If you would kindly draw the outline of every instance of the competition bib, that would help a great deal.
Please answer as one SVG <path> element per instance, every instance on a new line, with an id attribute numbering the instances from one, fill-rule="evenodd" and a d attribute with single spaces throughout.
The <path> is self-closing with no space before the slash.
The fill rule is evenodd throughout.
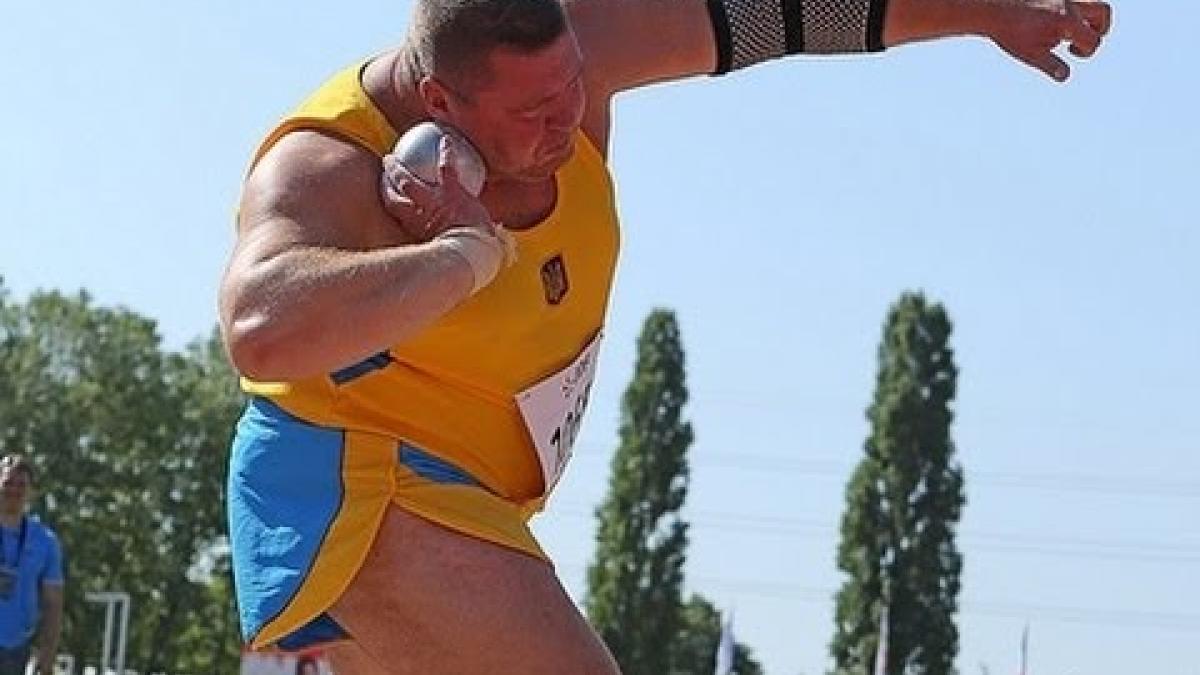
<path id="1" fill-rule="evenodd" d="M 543 474 L 546 495 L 556 485 L 572 455 L 572 447 L 581 424 L 597 369 L 596 367 L 602 334 L 598 333 L 568 366 L 516 395 L 516 401 L 538 454 Z"/>

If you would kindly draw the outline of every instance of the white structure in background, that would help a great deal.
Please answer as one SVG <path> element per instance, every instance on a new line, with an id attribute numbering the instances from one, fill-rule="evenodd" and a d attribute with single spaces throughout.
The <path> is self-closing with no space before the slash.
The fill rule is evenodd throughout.
<path id="1" fill-rule="evenodd" d="M 1019 675 L 1027 675 L 1028 655 L 1029 631 L 1029 622 L 1027 621 L 1023 631 L 1021 640 L 1020 663 Z"/>
<path id="2" fill-rule="evenodd" d="M 242 655 L 240 675 L 334 675 L 328 662 L 318 653 L 307 654 L 303 657 L 289 653 L 261 653 L 247 652 Z M 304 669 L 300 669 L 299 662 L 302 657 L 310 664 Z"/>
<path id="3" fill-rule="evenodd" d="M 888 665 L 889 613 L 889 609 L 888 605 L 884 605 L 881 614 L 879 632 L 880 633 L 874 669 L 875 675 L 886 675 Z"/>
<path id="4" fill-rule="evenodd" d="M 100 673 L 116 672 L 124 673 L 130 605 L 130 596 L 124 592 L 93 592 L 85 594 L 87 601 L 105 605 L 106 616 L 103 646 L 99 669 Z M 114 636 L 116 641 L 116 654 L 113 660 L 113 648 Z"/>
<path id="5" fill-rule="evenodd" d="M 733 632 L 733 613 L 731 609 L 722 622 L 722 630 L 716 653 L 714 675 L 732 675 L 734 665 L 735 643 Z"/>

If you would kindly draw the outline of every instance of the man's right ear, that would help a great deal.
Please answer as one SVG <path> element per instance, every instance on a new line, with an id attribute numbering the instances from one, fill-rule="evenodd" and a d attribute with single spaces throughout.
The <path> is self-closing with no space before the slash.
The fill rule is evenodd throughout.
<path id="1" fill-rule="evenodd" d="M 424 104 L 426 112 L 432 119 L 440 121 L 447 119 L 449 112 L 449 90 L 432 76 L 423 76 L 418 85 L 418 91 Z"/>

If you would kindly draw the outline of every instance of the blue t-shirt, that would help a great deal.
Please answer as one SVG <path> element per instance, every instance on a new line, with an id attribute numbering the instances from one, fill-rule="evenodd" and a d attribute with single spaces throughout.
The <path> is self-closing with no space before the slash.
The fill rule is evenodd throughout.
<path id="1" fill-rule="evenodd" d="M 0 579 L 0 584 L 6 583 L 12 586 L 6 597 L 0 597 L 0 648 L 14 648 L 24 644 L 31 638 L 37 626 L 40 609 L 40 591 L 43 584 L 59 585 L 63 583 L 61 551 L 55 534 L 32 516 L 26 516 L 17 528 L 0 527 L 0 574 L 12 577 L 8 583 Z"/>

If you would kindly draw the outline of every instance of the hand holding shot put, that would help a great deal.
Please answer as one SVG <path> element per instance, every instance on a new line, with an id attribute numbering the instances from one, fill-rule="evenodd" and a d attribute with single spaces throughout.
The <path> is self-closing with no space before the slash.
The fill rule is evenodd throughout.
<path id="1" fill-rule="evenodd" d="M 494 221 L 478 197 L 483 188 L 486 172 L 482 159 L 466 139 L 457 133 L 426 121 L 416 126 L 401 137 L 391 153 L 384 157 L 381 179 L 381 192 L 385 208 L 416 241 L 436 240 L 462 256 L 471 267 L 475 279 L 472 294 L 491 282 L 502 267 L 513 262 L 516 254 L 515 244 L 503 225 Z"/>
<path id="2" fill-rule="evenodd" d="M 450 222 L 490 221 L 491 217 L 478 200 L 486 179 L 486 169 L 482 158 L 470 143 L 459 133 L 432 122 L 423 122 L 406 131 L 382 161 L 381 190 L 385 208 L 401 225 L 411 228 L 415 239 L 424 240 L 437 234 Z M 460 215 L 456 212 L 464 208 L 468 211 Z M 449 216 L 459 220 L 445 220 Z"/>

